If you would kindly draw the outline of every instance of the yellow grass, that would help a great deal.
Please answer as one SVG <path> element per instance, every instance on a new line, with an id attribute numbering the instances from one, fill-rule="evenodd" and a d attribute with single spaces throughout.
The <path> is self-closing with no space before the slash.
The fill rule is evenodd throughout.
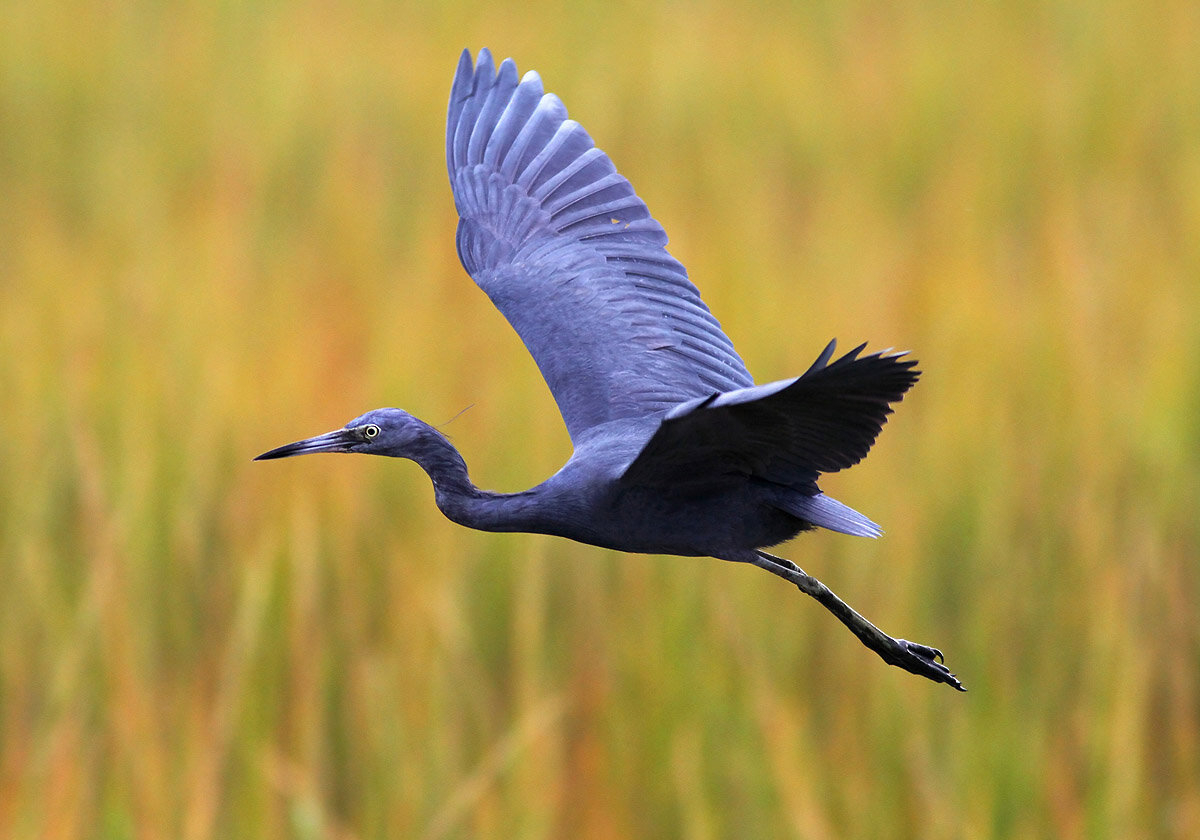
<path id="1" fill-rule="evenodd" d="M 155 3 L 7 0 L 0 16 L 0 837 L 36 838 L 1186 838 L 1200 836 L 1200 63 L 1200 8 L 1193 2 L 630 4 Z M 912 348 L 925 373 L 866 463 L 824 485 L 889 530 L 880 542 L 814 533 L 782 549 L 891 633 L 940 646 L 972 691 L 964 696 L 882 665 L 815 604 L 765 573 L 706 560 L 625 556 L 538 536 L 472 534 L 442 520 L 420 471 L 405 462 L 329 457 L 251 464 L 256 452 L 339 425 L 367 408 L 395 403 L 437 423 L 474 406 L 447 427 L 482 485 L 511 490 L 536 483 L 564 460 L 570 448 L 549 395 L 517 338 L 458 267 L 441 144 L 445 102 L 458 51 L 485 45 L 538 71 L 635 184 L 760 380 L 801 372 L 830 337 Z"/>

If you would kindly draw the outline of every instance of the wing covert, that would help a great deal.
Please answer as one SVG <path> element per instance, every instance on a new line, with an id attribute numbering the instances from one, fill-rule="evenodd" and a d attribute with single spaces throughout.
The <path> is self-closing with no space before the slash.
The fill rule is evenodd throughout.
<path id="1" fill-rule="evenodd" d="M 752 378 L 680 263 L 666 251 L 667 236 L 628 182 L 553 94 L 545 94 L 539 77 L 532 71 L 519 80 L 511 58 L 496 68 L 486 48 L 473 66 L 468 50 L 460 59 L 449 103 L 446 143 L 449 177 L 460 219 L 456 242 L 463 265 L 519 334 L 550 387 L 573 439 L 585 430 L 608 420 L 647 415 L 695 398 L 752 385 Z"/>

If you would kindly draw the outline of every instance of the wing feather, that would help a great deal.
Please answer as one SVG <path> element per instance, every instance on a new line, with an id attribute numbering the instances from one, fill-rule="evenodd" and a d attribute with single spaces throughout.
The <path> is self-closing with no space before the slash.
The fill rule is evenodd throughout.
<path id="1" fill-rule="evenodd" d="M 919 377 L 915 360 L 903 358 L 904 354 L 859 355 L 866 345 L 861 345 L 830 364 L 836 342 L 832 342 L 804 375 L 793 379 L 734 390 L 682 403 L 667 413 L 656 432 L 622 477 L 626 483 L 652 486 L 718 480 L 723 476 L 752 477 L 783 487 L 815 494 L 817 475 L 851 467 L 866 456 L 896 403 Z"/>
<path id="2" fill-rule="evenodd" d="M 464 50 L 451 91 L 446 138 L 449 177 L 460 219 L 456 245 L 464 267 L 520 335 L 551 388 L 572 438 L 606 421 L 660 413 L 689 400 L 753 385 L 748 371 L 680 264 L 666 251 L 667 235 L 631 186 L 555 96 L 544 92 L 540 77 L 531 71 L 518 81 L 516 65 L 508 58 L 497 69 L 488 50 L 481 51 L 476 62 Z"/>

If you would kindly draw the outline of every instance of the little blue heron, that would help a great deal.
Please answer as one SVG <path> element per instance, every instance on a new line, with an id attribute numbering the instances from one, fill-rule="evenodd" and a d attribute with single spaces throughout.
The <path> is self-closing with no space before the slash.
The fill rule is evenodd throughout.
<path id="1" fill-rule="evenodd" d="M 459 220 L 456 242 L 462 264 L 520 336 L 550 387 L 571 438 L 574 454 L 556 474 L 524 493 L 496 493 L 474 487 L 462 456 L 438 430 L 400 409 L 384 408 L 364 413 L 339 430 L 270 450 L 257 459 L 274 459 L 315 452 L 354 452 L 412 459 L 431 477 L 439 510 L 456 523 L 485 531 L 543 533 L 625 552 L 704 556 L 752 564 L 790 581 L 827 608 L 887 663 L 965 691 L 937 649 L 887 636 L 796 564 L 761 550 L 818 526 L 850 535 L 876 537 L 883 532 L 873 521 L 819 491 L 818 476 L 850 467 L 865 457 L 891 410 L 920 375 L 903 353 L 861 355 L 864 344 L 835 360 L 832 340 L 803 376 L 758 386 L 681 266 L 666 250 L 667 235 L 607 156 L 531 71 L 521 78 L 511 58 L 496 66 L 485 48 L 476 61 L 464 50 L 451 88 L 446 133 L 447 165 Z"/>

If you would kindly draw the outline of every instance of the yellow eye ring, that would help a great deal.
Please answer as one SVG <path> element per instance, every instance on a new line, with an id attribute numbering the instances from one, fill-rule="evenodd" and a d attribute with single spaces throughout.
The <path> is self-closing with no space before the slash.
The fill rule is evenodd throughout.
<path id="1" fill-rule="evenodd" d="M 366 440 L 371 440 L 377 437 L 380 433 L 380 429 L 377 425 L 369 424 L 364 426 L 362 432 Z"/>

